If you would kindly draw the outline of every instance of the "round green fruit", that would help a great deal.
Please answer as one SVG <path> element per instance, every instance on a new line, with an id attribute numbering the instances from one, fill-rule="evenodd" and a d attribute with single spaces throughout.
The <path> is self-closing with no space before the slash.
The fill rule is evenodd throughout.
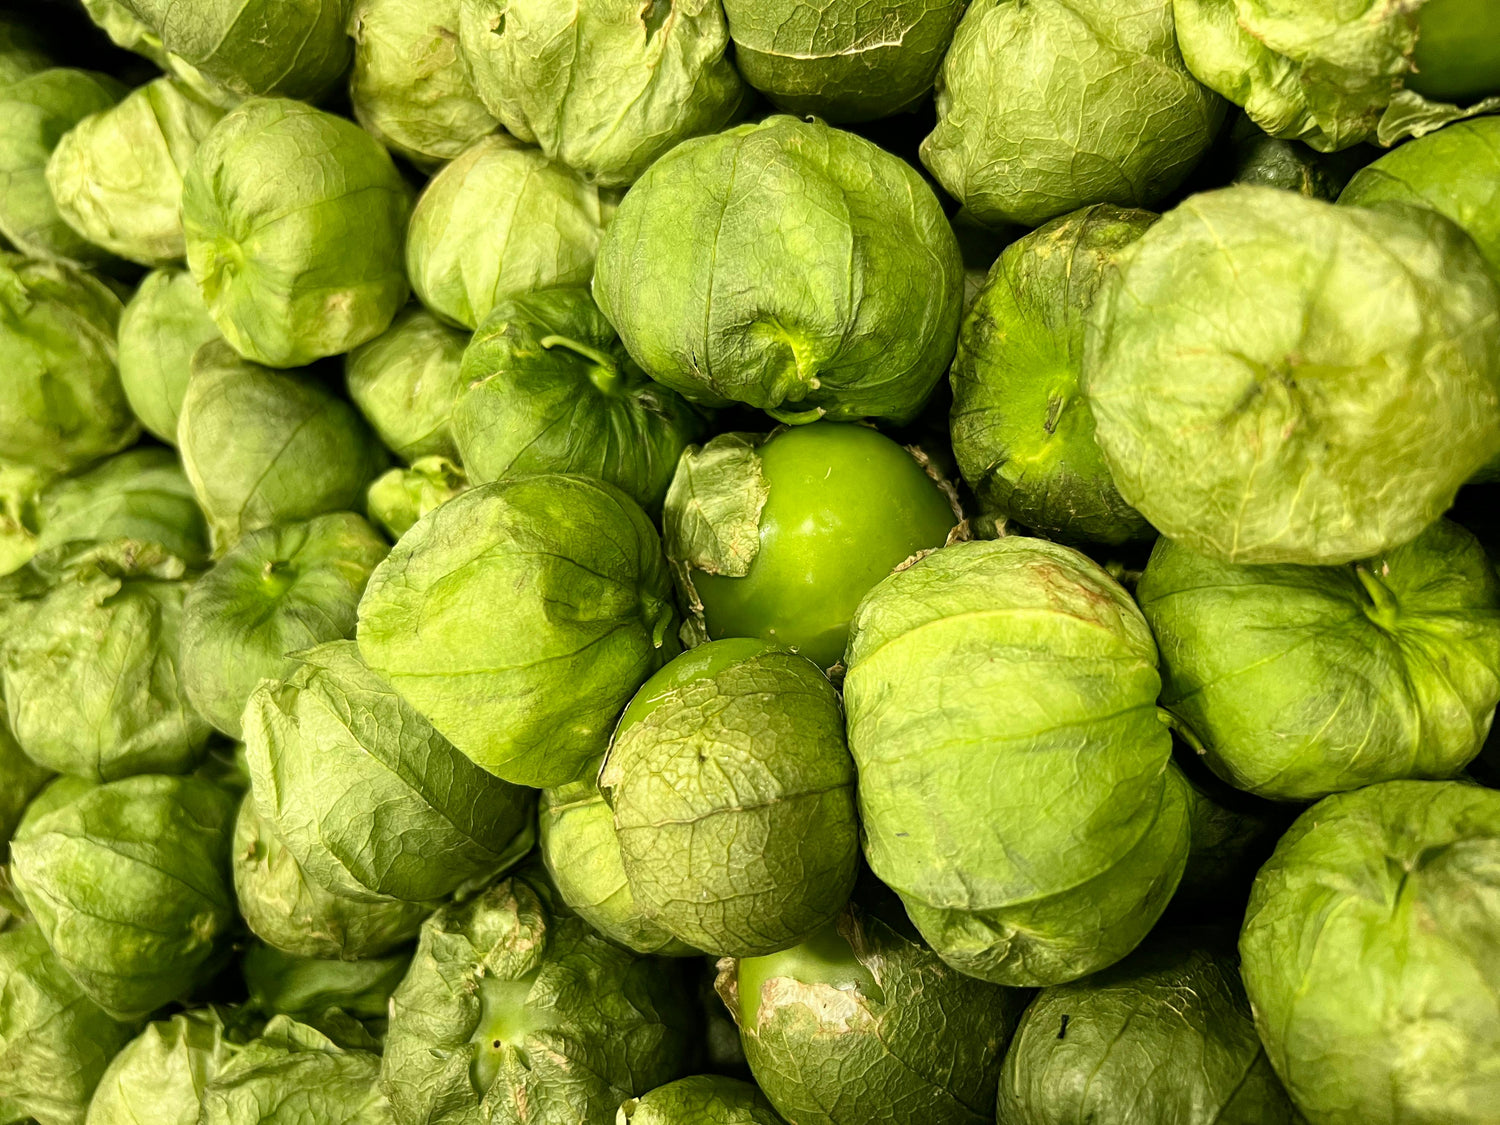
<path id="1" fill-rule="evenodd" d="M 852 424 L 818 423 L 759 436 L 728 433 L 684 455 L 669 493 L 664 523 L 668 553 L 701 613 L 709 638 L 757 637 L 794 650 L 827 668 L 843 659 L 849 620 L 864 593 L 917 552 L 942 546 L 957 520 L 946 494 L 909 452 L 871 428 Z"/>

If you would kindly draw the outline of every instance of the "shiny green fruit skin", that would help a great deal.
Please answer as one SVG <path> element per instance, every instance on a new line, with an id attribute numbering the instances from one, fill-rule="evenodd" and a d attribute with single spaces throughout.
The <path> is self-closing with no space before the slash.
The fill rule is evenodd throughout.
<path id="1" fill-rule="evenodd" d="M 1406 87 L 1435 101 L 1465 104 L 1500 93 L 1500 7 L 1491 0 L 1428 0 L 1418 15 L 1420 35 L 1413 57 L 1416 73 L 1406 79 Z"/>
<path id="2" fill-rule="evenodd" d="M 873 429 L 854 424 L 818 423 L 777 433 L 759 450 L 769 495 L 760 517 L 759 552 L 744 578 L 693 574 L 710 638 L 757 637 L 788 647 L 827 668 L 842 659 L 851 616 L 862 597 L 877 582 L 918 551 L 941 546 L 957 520 L 945 495 L 908 452 Z"/>

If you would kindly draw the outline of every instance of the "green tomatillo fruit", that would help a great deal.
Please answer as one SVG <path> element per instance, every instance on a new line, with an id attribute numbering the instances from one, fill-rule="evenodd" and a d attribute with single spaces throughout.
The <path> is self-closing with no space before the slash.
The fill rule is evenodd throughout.
<path id="1" fill-rule="evenodd" d="M 419 168 L 427 172 L 458 156 L 472 141 L 494 131 L 497 124 L 477 94 L 459 44 L 459 0 L 355 0 L 350 6 L 348 32 L 354 43 L 354 62 L 349 88 L 354 115 L 361 125 L 391 150 L 408 158 Z"/>
<path id="2" fill-rule="evenodd" d="M 393 541 L 399 539 L 423 516 L 467 490 L 469 483 L 462 469 L 447 457 L 433 456 L 418 459 L 411 466 L 392 468 L 372 482 L 366 494 L 366 510 L 371 522 L 383 530 Z"/>
<path id="3" fill-rule="evenodd" d="M 226 788 L 204 778 L 139 775 L 98 786 L 71 777 L 56 782 L 35 801 L 12 842 L 14 880 L 60 962 L 92 1000 L 121 1018 L 146 1014 L 186 994 L 211 961 L 218 940 L 230 932 L 235 916 L 228 866 L 235 798 Z"/>
<path id="4" fill-rule="evenodd" d="M 952 444 L 962 473 L 986 510 L 1061 539 L 1116 543 L 1151 535 L 1148 523 L 1121 498 L 1094 438 L 1094 417 L 1080 385 L 1087 314 L 1099 288 L 1121 252 L 1157 220 L 1155 214 L 1100 204 L 1054 220 L 1004 249 L 961 326 L 958 349 L 950 375 L 954 395 L 951 416 Z"/>
<path id="5" fill-rule="evenodd" d="M 1230 562 L 1332 565 L 1369 557 L 1411 540 L 1451 505 L 1458 488 L 1500 451 L 1500 285 L 1471 238 L 1436 211 L 1410 206 L 1344 207 L 1273 188 L 1246 185 L 1195 195 L 1169 213 L 1123 251 L 1092 304 L 1084 351 L 1083 385 L 1094 415 L 1096 439 L 1121 496 L 1163 533 L 1195 551 Z"/>
<path id="6" fill-rule="evenodd" d="M 116 330 L 123 306 L 116 294 L 93 274 L 63 262 L 0 254 L 0 364 L 7 393 L 0 400 L 0 459 L 54 472 L 77 469 L 133 443 L 141 432 L 125 397 L 116 366 Z"/>
<path id="7" fill-rule="evenodd" d="M 403 267 L 403 248 L 413 195 L 385 149 L 352 121 L 285 98 L 252 98 L 224 116 L 200 144 L 183 178 L 182 207 L 187 263 L 201 289 L 208 310 L 226 339 L 246 358 L 274 367 L 293 367 L 345 352 L 383 332 L 408 298 L 409 288 Z"/>
<path id="8" fill-rule="evenodd" d="M 663 524 L 666 548 L 689 606 L 700 613 L 708 638 L 760 637 L 830 668 L 843 659 L 849 621 L 860 600 L 872 586 L 913 555 L 942 545 L 957 522 L 950 498 L 914 455 L 870 427 L 827 422 L 775 431 L 768 435 L 728 433 L 684 452 L 667 498 Z"/>
<path id="9" fill-rule="evenodd" d="M 720 955 L 749 956 L 773 952 L 803 940 L 834 917 L 852 890 L 858 863 L 858 828 L 854 807 L 854 766 L 845 744 L 843 716 L 836 690 L 813 662 L 758 640 L 739 638 L 708 643 L 679 656 L 645 683 L 622 715 L 600 774 L 599 785 L 610 804 L 630 893 L 646 917 L 689 946 Z"/>
<path id="10" fill-rule="evenodd" d="M 64 220 L 91 243 L 146 266 L 163 266 L 183 259 L 185 248 L 180 206 L 183 174 L 199 145 L 224 113 L 218 107 L 203 101 L 174 79 L 162 77 L 136 89 L 116 105 L 85 118 L 61 139 L 48 161 L 46 176 L 55 204 Z"/>
<path id="11" fill-rule="evenodd" d="M 952 357 L 963 293 L 963 266 L 958 244 L 932 189 L 910 165 L 857 135 L 788 116 L 777 116 L 683 143 L 653 164 L 628 192 L 603 237 L 594 280 L 594 295 L 635 359 L 652 378 L 705 406 L 746 403 L 788 423 L 876 417 L 907 421 L 917 414 Z"/>
<path id="12" fill-rule="evenodd" d="M 1494 269 L 1500 274 L 1500 116 L 1487 116 L 1457 123 L 1396 148 L 1354 175 L 1338 199 L 1341 204 L 1372 206 L 1389 203 L 1409 203 L 1434 209 L 1468 232 Z"/>
<path id="13" fill-rule="evenodd" d="M 646 916 L 633 894 L 625 872 L 613 812 L 598 786 L 596 768 L 577 781 L 543 791 L 539 816 L 538 842 L 546 868 L 563 901 L 601 934 L 620 945 L 640 953 L 673 956 L 691 956 L 699 953 Z"/>
<path id="14" fill-rule="evenodd" d="M 357 411 L 311 370 L 276 371 L 240 358 L 227 343 L 218 339 L 202 346 L 192 360 L 192 376 L 178 417 L 178 445 L 186 472 L 209 522 L 215 553 L 222 556 L 245 533 L 276 524 L 358 507 L 368 484 L 387 463 L 385 452 Z"/>
<path id="15" fill-rule="evenodd" d="M 1479 753 L 1500 698 L 1500 580 L 1479 542 L 1461 527 L 1443 519 L 1403 546 L 1367 560 L 1336 567 L 1231 564 L 1205 558 L 1168 539 L 1159 540 L 1137 589 L 1137 599 L 1158 641 L 1163 669 L 1162 705 L 1181 719 L 1200 745 L 1209 766 L 1232 785 L 1265 798 L 1304 801 L 1390 779 L 1454 777 Z"/>
<path id="16" fill-rule="evenodd" d="M 35 594 L 0 604 L 5 629 L 0 670 L 12 730 L 27 755 L 52 769 L 105 782 L 142 773 L 179 773 L 192 769 L 202 757 L 212 729 L 190 704 L 182 681 L 180 648 L 183 603 L 190 586 L 180 559 L 160 557 L 159 550 L 122 540 L 67 570 Z M 138 563 L 153 560 L 154 567 L 128 565 L 132 555 Z"/>
<path id="17" fill-rule="evenodd" d="M 747 1058 L 757 1082 L 780 1113 L 801 1125 L 980 1125 L 993 1119 L 991 1105 L 1005 1050 L 1025 1006 L 1026 993 L 978 981 L 946 965 L 911 928 L 899 905 L 888 893 L 867 894 L 862 890 L 838 918 L 800 945 L 768 956 L 721 960 L 717 987 L 740 1028 Z"/>
<path id="18" fill-rule="evenodd" d="M 120 316 L 118 326 L 118 373 L 128 405 L 147 430 L 166 443 L 176 445 L 178 420 L 191 371 L 191 359 L 200 346 L 219 338 L 219 331 L 208 312 L 195 280 L 187 270 L 164 269 L 151 272 L 143 279 Z"/>
<path id="19" fill-rule="evenodd" d="M 344 32 L 349 0 L 196 0 L 188 5 L 169 0 L 119 0 L 157 41 L 160 50 L 188 64 L 192 70 L 239 97 L 276 94 L 290 98 L 315 99 L 346 72 L 352 47 Z"/>
<path id="20" fill-rule="evenodd" d="M 1273 1070 L 1256 1032 L 1240 978 L 1231 931 L 1196 929 L 1156 931 L 1140 948 L 1118 964 L 1081 980 L 1044 989 L 1028 1007 L 1008 1053 L 999 1087 L 998 1118 L 1000 1125 L 1223 1125 L 1296 1125 L 1301 1121 Z"/>
<path id="21" fill-rule="evenodd" d="M 322 1125 L 391 1125 L 391 1108 L 378 1083 L 380 1067 L 379 1044 L 357 1023 L 335 1010 L 323 1021 L 331 1035 L 281 1014 L 268 1021 L 260 1037 L 246 1045 L 203 1087 L 199 1122 L 203 1125 L 243 1125 L 254 1120 L 269 1123 L 280 1119 L 315 1121 Z"/>
<path id="22" fill-rule="evenodd" d="M 403 310 L 384 333 L 350 352 L 343 360 L 348 394 L 388 448 L 408 465 L 424 457 L 452 457 L 456 454 L 450 425 L 455 400 L 461 388 L 461 361 L 470 337 L 417 305 Z"/>
<path id="23" fill-rule="evenodd" d="M 912 0 L 874 5 L 855 0 L 825 0 L 815 5 L 792 0 L 728 0 L 724 5 L 735 46 L 735 62 L 748 81 L 784 112 L 840 123 L 872 120 L 912 108 L 928 94 L 967 3 L 963 0 Z"/>
<path id="24" fill-rule="evenodd" d="M 884 580 L 862 601 L 851 628 L 845 691 L 850 747 L 859 769 L 859 799 L 866 857 L 875 875 L 900 895 L 912 920 L 940 956 L 960 971 L 1000 984 L 1034 987 L 1076 979 L 1119 960 L 1140 942 L 1167 905 L 1183 871 L 1189 845 L 1189 812 L 1184 782 L 1171 763 L 1171 736 L 1156 703 L 1160 688 L 1156 646 L 1132 598 L 1102 568 L 1074 550 L 1046 541 L 1012 536 L 946 547 Z"/>
<path id="25" fill-rule="evenodd" d="M 182 672 L 185 688 L 197 711 L 226 735 L 242 737 L 241 717 L 251 693 L 262 678 L 279 679 L 297 667 L 292 653 L 353 635 L 356 608 L 370 574 L 387 552 L 386 542 L 362 517 L 352 512 L 333 512 L 305 521 L 287 521 L 246 534 L 191 589 L 183 605 Z"/>
<path id="26" fill-rule="evenodd" d="M 439 901 L 466 885 L 482 886 L 529 851 L 534 840 L 534 792 L 500 780 L 465 757 L 363 662 L 354 641 L 338 640 L 295 654 L 292 671 L 279 680 L 263 679 L 251 694 L 243 715 L 246 752 L 257 808 L 310 878 L 334 893 L 357 899 L 397 898 L 409 902 Z"/>
<path id="27" fill-rule="evenodd" d="M 444 907 L 425 924 L 410 971 L 392 996 L 381 1078 L 398 1120 L 458 1125 L 613 1125 L 620 1102 L 684 1074 L 691 1062 L 694 1007 L 686 976 L 677 962 L 641 956 L 609 942 L 563 905 L 541 871 L 530 867 L 469 900 Z"/>
<path id="28" fill-rule="evenodd" d="M 1500 792 L 1461 782 L 1394 781 L 1328 797 L 1304 813 L 1283 837 L 1256 879 L 1240 937 L 1241 973 L 1266 1053 L 1299 1110 L 1318 1125 L 1407 1125 L 1418 1121 L 1456 1125 L 1490 1125 L 1500 1097 Z"/>
<path id="29" fill-rule="evenodd" d="M 1323 152 L 1337 151 L 1370 139 L 1388 146 L 1472 115 L 1493 112 L 1500 104 L 1500 12 L 1490 0 L 1407 0 L 1398 4 L 1328 0 L 1174 0 L 1177 36 L 1186 65 L 1200 81 L 1240 106 L 1271 136 L 1300 140 Z"/>
<path id="30" fill-rule="evenodd" d="M 670 580 L 655 528 L 640 507 L 612 485 L 576 475 L 535 474 L 479 485 L 444 503 L 416 523 L 375 570 L 358 609 L 358 644 L 367 663 L 475 763 L 510 782 L 547 788 L 575 780 L 602 754 L 614 723 L 637 686 L 678 650 Z"/>
<path id="31" fill-rule="evenodd" d="M 715 133 L 727 125 L 745 102 L 745 87 L 728 52 L 729 36 L 720 0 L 459 0 L 459 41 L 478 96 L 509 132 L 604 187 L 627 187 L 659 157 L 690 136 Z"/>
<path id="32" fill-rule="evenodd" d="M 937 77 L 937 124 L 921 146 L 921 160 L 953 197 L 984 223 L 1035 226 L 1089 204 L 1108 203 L 1123 207 L 1150 207 L 1179 187 L 1214 141 L 1225 114 L 1225 102 L 1193 78 L 1178 51 L 1171 0 L 984 0 L 968 5 Z"/>
<path id="33" fill-rule="evenodd" d="M 105 74 L 60 67 L 41 70 L 0 86 L 0 233 L 21 253 L 48 258 L 63 258 L 86 264 L 107 262 L 109 255 L 70 226 L 60 214 L 46 178 L 47 163 L 60 140 L 82 120 L 113 107 L 126 92 L 119 82 Z"/>
<path id="34" fill-rule="evenodd" d="M 310 877 L 269 823 L 258 812 L 253 794 L 244 796 L 235 823 L 232 854 L 232 875 L 239 912 L 252 932 L 266 944 L 294 956 L 306 958 L 354 960 L 380 956 L 412 940 L 434 905 L 393 899 L 353 899 L 331 892 Z"/>
<path id="35" fill-rule="evenodd" d="M 97 1006 L 59 962 L 38 925 L 12 926 L 0 933 L 0 986 L 7 1000 L 0 1008 L 0 1120 L 25 1121 L 31 1118 L 46 1125 L 75 1125 L 83 1121 L 92 1096 L 112 1057 L 128 1043 L 134 1031 L 130 1023 L 117 1020 Z"/>
<path id="36" fill-rule="evenodd" d="M 406 241 L 406 270 L 416 294 L 428 309 L 452 323 L 474 330 L 500 300 L 543 287 L 586 284 L 591 279 L 604 228 L 614 210 L 614 199 L 572 169 L 503 133 L 481 137 L 432 177 L 415 204 Z"/>
<path id="37" fill-rule="evenodd" d="M 461 390 L 452 410 L 453 437 L 470 480 L 477 484 L 525 472 L 567 472 L 596 477 L 616 486 L 649 511 L 658 512 L 683 449 L 703 428 L 702 416 L 677 393 L 649 379 L 633 361 L 585 286 L 538 289 L 497 303 L 463 352 Z"/>
<path id="38" fill-rule="evenodd" d="M 1463 104 L 1500 94 L 1500 8 L 1489 0 L 1427 0 L 1418 10 L 1418 38 L 1412 57 L 1413 72 L 1405 81 L 1406 88 L 1435 101 Z"/>
<path id="39" fill-rule="evenodd" d="M 147 1120 L 157 1125 L 196 1125 L 203 1087 L 233 1058 L 250 1035 L 246 1024 L 254 1025 L 237 1011 L 209 1007 L 179 1013 L 151 1024 L 113 1057 L 90 1103 L 85 1125 L 136 1125 Z"/>
<path id="40" fill-rule="evenodd" d="M 629 1099 L 620 1106 L 615 1125 L 784 1125 L 763 1095 L 752 1083 L 716 1074 L 703 1074 L 681 1079 L 655 1089 L 638 1098 Z"/>

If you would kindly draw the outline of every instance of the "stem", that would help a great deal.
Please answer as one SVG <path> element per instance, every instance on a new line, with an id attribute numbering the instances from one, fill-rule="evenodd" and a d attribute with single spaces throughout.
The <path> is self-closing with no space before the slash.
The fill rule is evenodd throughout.
<path id="1" fill-rule="evenodd" d="M 1376 624 L 1388 630 L 1394 630 L 1400 613 L 1400 605 L 1387 586 L 1364 563 L 1355 566 L 1355 572 L 1372 605 L 1366 612 Z"/>
<path id="2" fill-rule="evenodd" d="M 542 347 L 549 350 L 555 347 L 562 347 L 592 362 L 596 368 L 589 373 L 591 379 L 598 389 L 606 393 L 614 393 L 619 389 L 622 382 L 618 365 L 613 357 L 607 353 L 576 340 L 561 335 L 548 335 L 540 341 Z"/>
<path id="3" fill-rule="evenodd" d="M 1163 708 L 1157 708 L 1157 718 L 1172 731 L 1176 733 L 1200 758 L 1206 756 L 1207 750 L 1204 744 L 1190 727 L 1177 716 Z"/>

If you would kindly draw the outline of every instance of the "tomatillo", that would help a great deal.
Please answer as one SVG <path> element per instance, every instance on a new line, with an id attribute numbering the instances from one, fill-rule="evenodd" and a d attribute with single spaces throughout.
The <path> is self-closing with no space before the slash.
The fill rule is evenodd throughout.
<path id="1" fill-rule="evenodd" d="M 862 425 L 821 422 L 760 435 L 728 433 L 684 452 L 667 497 L 664 519 L 666 548 L 677 578 L 710 639 L 755 636 L 791 649 L 827 668 L 842 660 L 850 619 L 863 594 L 903 562 L 920 551 L 942 546 L 958 519 L 946 494 L 911 453 L 876 430 Z"/>
<path id="2" fill-rule="evenodd" d="M 735 637 L 699 646 L 676 658 L 649 678 L 623 713 L 599 775 L 599 786 L 612 810 L 624 874 L 642 916 L 687 946 L 723 956 L 762 956 L 803 943 L 839 913 L 853 888 L 859 861 L 859 832 L 854 799 L 855 769 L 845 742 L 844 719 L 836 690 L 815 663 L 763 641 Z"/>
<path id="3" fill-rule="evenodd" d="M 1419 11 L 1419 36 L 1412 59 L 1416 71 L 1405 79 L 1406 87 L 1432 100 L 1463 104 L 1500 93 L 1500 7 L 1491 0 L 1428 0 Z"/>

